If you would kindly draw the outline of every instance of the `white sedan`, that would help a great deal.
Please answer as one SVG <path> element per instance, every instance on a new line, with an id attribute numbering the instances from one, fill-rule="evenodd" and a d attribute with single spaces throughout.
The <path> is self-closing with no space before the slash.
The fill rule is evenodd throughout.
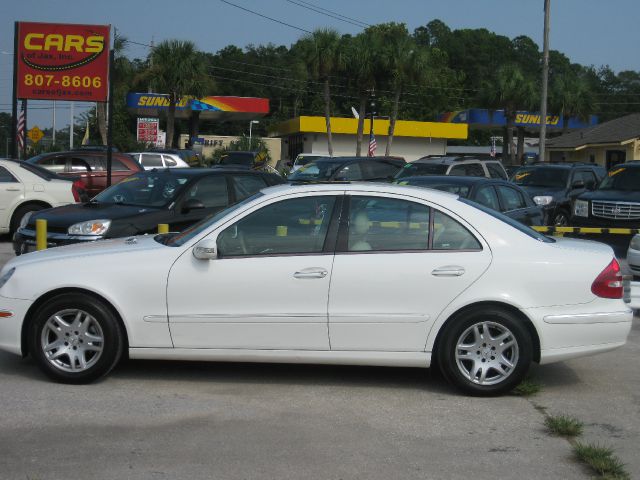
<path id="1" fill-rule="evenodd" d="M 548 238 L 495 212 L 448 193 L 412 187 L 368 184 L 320 184 L 270 187 L 179 234 L 130 237 L 25 254 L 7 263 L 0 273 L 0 348 L 17 354 L 33 356 L 43 371 L 58 382 L 86 383 L 108 373 L 126 352 L 133 359 L 159 359 L 376 365 L 427 368 L 434 360 L 451 382 L 469 393 L 490 395 L 508 391 L 520 382 L 532 362 L 547 363 L 611 350 L 624 345 L 631 327 L 632 313 L 623 300 L 623 281 L 612 249 L 602 244 L 577 240 Z"/>
<path id="2" fill-rule="evenodd" d="M 145 170 L 151 170 L 155 168 L 161 169 L 164 168 L 188 168 L 191 166 L 176 154 L 149 152 L 141 152 L 139 153 L 130 153 L 128 154 L 141 164 Z"/>

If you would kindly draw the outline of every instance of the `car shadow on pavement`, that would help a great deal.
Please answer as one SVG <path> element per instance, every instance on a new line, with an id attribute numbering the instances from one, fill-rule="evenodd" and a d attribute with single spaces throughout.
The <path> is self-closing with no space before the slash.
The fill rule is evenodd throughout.
<path id="1" fill-rule="evenodd" d="M 573 385 L 582 383 L 582 381 L 572 368 L 564 363 L 560 362 L 546 365 L 533 364 L 530 370 L 530 375 L 545 386 L 547 387 L 562 386 L 567 388 Z"/>

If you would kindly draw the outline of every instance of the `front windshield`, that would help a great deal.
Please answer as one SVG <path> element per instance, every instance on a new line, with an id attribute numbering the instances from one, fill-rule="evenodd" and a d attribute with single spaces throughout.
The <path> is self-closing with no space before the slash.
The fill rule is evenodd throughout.
<path id="1" fill-rule="evenodd" d="M 206 217 L 180 233 L 174 236 L 168 237 L 165 242 L 162 235 L 155 238 L 156 240 L 167 245 L 167 246 L 178 247 L 183 245 L 191 239 L 205 230 L 222 218 L 243 206 L 264 195 L 260 192 L 258 192 L 253 195 L 220 211 L 217 213 Z"/>
<path id="2" fill-rule="evenodd" d="M 569 170 L 557 168 L 539 167 L 525 168 L 518 169 L 511 180 L 518 185 L 523 186 L 558 188 L 565 188 L 567 184 L 569 174 Z"/>
<path id="3" fill-rule="evenodd" d="M 446 174 L 447 169 L 447 165 L 442 164 L 430 163 L 407 163 L 396 175 L 396 179 L 422 175 L 442 175 Z"/>
<path id="4" fill-rule="evenodd" d="M 292 181 L 319 181 L 330 180 L 333 175 L 339 168 L 343 166 L 345 162 L 340 160 L 333 161 L 329 160 L 325 160 L 321 161 L 311 162 L 297 170 L 287 178 Z"/>
<path id="5" fill-rule="evenodd" d="M 181 189 L 188 182 L 189 176 L 182 176 L 173 172 L 179 169 L 173 169 L 172 172 L 161 171 L 157 172 L 155 171 L 136 174 L 128 177 L 97 195 L 91 202 L 119 204 L 146 207 L 162 207 L 174 201 Z"/>
<path id="6" fill-rule="evenodd" d="M 598 188 L 600 190 L 614 190 L 633 191 L 638 189 L 638 185 L 640 185 L 640 168 L 636 167 L 616 167 L 618 168 L 613 168 L 603 180 Z"/>

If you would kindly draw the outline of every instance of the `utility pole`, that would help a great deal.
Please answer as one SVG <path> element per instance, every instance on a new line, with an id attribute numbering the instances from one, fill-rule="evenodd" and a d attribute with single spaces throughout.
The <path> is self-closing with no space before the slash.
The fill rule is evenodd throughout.
<path id="1" fill-rule="evenodd" d="M 545 161 L 546 122 L 547 112 L 547 98 L 548 84 L 549 62 L 549 34 L 550 12 L 550 0 L 544 0 L 544 24 L 543 47 L 542 83 L 541 103 L 540 114 L 540 127 L 539 150 L 539 161 Z"/>
<path id="2" fill-rule="evenodd" d="M 53 100 L 53 109 L 52 130 L 52 145 L 55 145 L 56 141 L 56 102 L 57 101 Z"/>
<path id="3" fill-rule="evenodd" d="M 70 102 L 70 121 L 69 138 L 70 150 L 74 149 L 74 101 Z"/>

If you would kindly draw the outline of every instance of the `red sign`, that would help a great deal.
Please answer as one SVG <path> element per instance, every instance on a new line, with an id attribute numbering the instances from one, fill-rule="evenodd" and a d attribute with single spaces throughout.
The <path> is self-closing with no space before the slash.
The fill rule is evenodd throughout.
<path id="1" fill-rule="evenodd" d="M 107 100 L 108 87 L 109 41 L 110 26 L 18 22 L 18 44 L 15 49 L 18 66 L 17 70 L 18 98 L 27 99 L 78 100 L 80 101 L 103 102 Z"/>

